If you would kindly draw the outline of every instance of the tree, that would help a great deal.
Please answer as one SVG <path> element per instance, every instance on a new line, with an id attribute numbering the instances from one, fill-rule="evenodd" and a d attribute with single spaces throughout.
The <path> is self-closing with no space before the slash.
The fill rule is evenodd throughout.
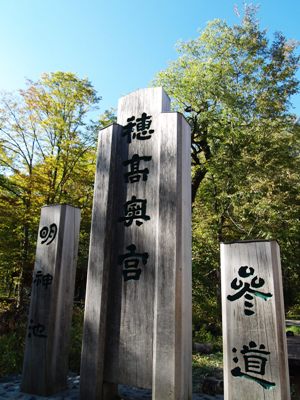
<path id="1" fill-rule="evenodd" d="M 164 71 L 158 73 L 154 83 L 164 87 L 175 103 L 175 109 L 185 114 L 192 128 L 192 189 L 193 211 L 193 280 L 194 310 L 198 318 L 207 319 L 207 309 L 215 309 L 214 322 L 220 310 L 217 299 L 220 293 L 219 282 L 219 242 L 228 240 L 266 238 L 277 238 L 281 246 L 285 284 L 286 304 L 291 307 L 297 300 L 290 290 L 295 278 L 299 279 L 299 235 L 299 170 L 300 138 L 295 116 L 290 111 L 290 96 L 299 91 L 296 74 L 299 57 L 295 55 L 296 42 L 287 40 L 281 33 L 276 33 L 273 42 L 269 43 L 265 31 L 260 29 L 256 16 L 256 8 L 247 6 L 241 24 L 232 26 L 223 21 L 217 20 L 210 22 L 197 39 L 179 45 L 180 57 Z"/>
<path id="2" fill-rule="evenodd" d="M 298 91 L 298 82 L 295 74 L 299 60 L 295 54 L 296 42 L 287 40 L 282 34 L 276 32 L 274 40 L 270 46 L 265 32 L 261 30 L 255 16 L 255 8 L 248 6 L 241 24 L 231 27 L 222 20 L 211 21 L 197 39 L 179 45 L 180 57 L 165 70 L 157 74 L 155 84 L 162 85 L 173 99 L 176 109 L 185 114 L 192 127 L 192 161 L 194 168 L 192 196 L 194 202 L 199 187 L 208 170 L 211 157 L 232 143 L 234 135 L 240 137 L 242 132 L 269 129 L 281 129 L 294 123 L 294 117 L 289 114 L 289 97 Z"/>
<path id="3" fill-rule="evenodd" d="M 26 90 L 20 92 L 18 97 L 6 94 L 2 96 L 0 108 L 0 162 L 1 170 L 0 181 L 2 208 L 6 207 L 5 203 L 14 204 L 14 212 L 8 214 L 8 220 L 3 222 L 3 227 L 8 227 L 12 223 L 15 227 L 15 245 L 12 251 L 21 256 L 16 258 L 19 285 L 18 302 L 21 302 L 24 286 L 30 285 L 36 230 L 41 206 L 46 204 L 67 203 L 77 206 L 91 202 L 94 170 L 94 152 L 96 124 L 87 120 L 88 112 L 100 101 L 88 79 L 80 79 L 73 73 L 57 72 L 42 75 L 41 79 L 36 82 L 28 81 Z"/>

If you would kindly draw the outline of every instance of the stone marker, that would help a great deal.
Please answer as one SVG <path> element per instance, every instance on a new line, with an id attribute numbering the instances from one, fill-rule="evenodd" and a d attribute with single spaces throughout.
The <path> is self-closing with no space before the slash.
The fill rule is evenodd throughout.
<path id="1" fill-rule="evenodd" d="M 29 316 L 29 321 L 27 329 L 21 388 L 23 392 L 44 396 L 48 396 L 65 389 L 67 385 L 69 338 L 71 325 L 77 254 L 78 250 L 80 219 L 80 210 L 68 205 L 56 205 L 42 207 L 38 236 L 35 265 L 34 269 Z"/>
<path id="2" fill-rule="evenodd" d="M 191 228 L 190 127 L 180 113 L 170 113 L 170 101 L 161 87 L 139 90 L 120 99 L 118 109 L 118 123 L 102 130 L 99 135 L 98 151 L 87 284 L 81 372 L 81 400 L 113 399 L 117 391 L 117 384 L 125 384 L 137 387 L 152 388 L 152 398 L 156 400 L 178 399 L 187 400 L 191 398 L 191 354 L 192 350 L 191 295 Z"/>
<path id="3" fill-rule="evenodd" d="M 260 399 L 271 400 L 289 400 L 290 396 L 284 311 L 282 283 L 279 246 L 276 241 L 246 241 L 226 244 L 221 244 L 222 307 L 223 319 L 224 384 L 224 400 L 256 400 Z"/>

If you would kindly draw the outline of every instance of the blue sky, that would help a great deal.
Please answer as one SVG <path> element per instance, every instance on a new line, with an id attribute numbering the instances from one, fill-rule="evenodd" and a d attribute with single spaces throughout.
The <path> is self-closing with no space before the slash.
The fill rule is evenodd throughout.
<path id="1" fill-rule="evenodd" d="M 117 106 L 118 98 L 141 87 L 147 87 L 157 72 L 166 68 L 169 62 L 177 57 L 175 45 L 178 40 L 186 40 L 196 38 L 199 29 L 203 29 L 208 21 L 217 18 L 225 19 L 229 24 L 238 23 L 238 18 L 234 12 L 235 3 L 242 10 L 243 2 L 239 0 L 150 0 L 146 1 L 140 0 L 0 0 L 0 29 L 1 41 L 0 90 L 12 91 L 24 87 L 26 78 L 37 80 L 41 73 L 60 70 L 75 72 L 81 77 L 88 77 L 103 100 L 100 104 L 100 113 L 109 108 Z M 266 28 L 270 36 L 276 31 L 282 31 L 287 38 L 300 39 L 299 17 L 300 13 L 300 0 L 263 0 L 252 3 L 261 5 L 258 15 L 262 28 Z M 300 116 L 300 95 L 293 96 L 294 111 Z"/>

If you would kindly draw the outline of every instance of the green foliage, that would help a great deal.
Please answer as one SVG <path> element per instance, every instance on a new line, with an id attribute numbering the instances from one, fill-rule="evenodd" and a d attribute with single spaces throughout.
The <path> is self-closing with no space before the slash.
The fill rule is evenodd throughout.
<path id="1" fill-rule="evenodd" d="M 69 358 L 69 368 L 71 372 L 79 373 L 80 369 L 81 351 L 82 341 L 83 323 L 84 311 L 83 307 L 78 306 L 74 306 L 73 313 L 71 333 L 70 347 Z"/>
<path id="2" fill-rule="evenodd" d="M 99 121 L 99 126 L 101 129 L 106 127 L 112 124 L 117 122 L 117 118 L 115 114 L 115 110 L 114 109 L 110 109 L 108 110 L 107 110 L 100 116 Z"/>
<path id="3" fill-rule="evenodd" d="M 193 364 L 193 392 L 198 393 L 202 393 L 202 386 L 204 379 L 208 376 L 212 376 L 222 380 L 223 376 L 223 357 L 222 353 L 218 352 L 213 354 L 207 355 L 193 355 L 192 366 Z"/>
<path id="4" fill-rule="evenodd" d="M 24 347 L 24 343 L 25 331 L 18 328 L 17 332 L 11 332 L 10 334 L 0 335 L 0 346 L 1 350 L 0 365 L 0 377 L 8 376 L 14 374 L 19 374 L 22 370 L 23 359 Z"/>
<path id="5" fill-rule="evenodd" d="M 225 241 L 249 239 L 277 239 L 281 247 L 285 295 L 287 309 L 299 301 L 300 264 L 299 242 L 300 234 L 299 207 L 300 157 L 300 137 L 296 117 L 290 113 L 290 97 L 298 91 L 298 81 L 296 76 L 299 60 L 296 51 L 297 42 L 286 39 L 280 32 L 275 34 L 273 42 L 269 42 L 265 31 L 260 28 L 254 7 L 248 5 L 240 24 L 231 26 L 220 20 L 211 21 L 197 38 L 178 45 L 180 57 L 165 70 L 157 74 L 154 84 L 163 86 L 174 102 L 174 109 L 185 114 L 192 128 L 192 166 L 193 232 L 193 277 L 194 321 L 220 325 L 219 243 Z"/>
<path id="6" fill-rule="evenodd" d="M 203 328 L 217 336 L 221 334 L 221 319 L 220 296 L 219 269 L 219 245 L 212 229 L 213 224 L 209 214 L 207 215 L 204 209 L 201 209 L 201 218 L 197 219 L 195 217 L 197 214 L 198 206 L 196 203 L 194 207 L 193 230 L 192 265 L 193 287 L 193 322 Z"/>
<path id="7" fill-rule="evenodd" d="M 296 302 L 298 303 L 291 307 L 290 308 L 287 314 L 287 318 L 289 319 L 300 320 L 300 302 Z"/>
<path id="8" fill-rule="evenodd" d="M 80 268 L 86 267 L 87 251 L 88 246 L 95 166 L 96 131 L 98 124 L 88 120 L 89 112 L 95 108 L 99 100 L 90 82 L 86 79 L 80 79 L 73 73 L 55 72 L 43 75 L 37 82 L 28 81 L 26 90 L 20 91 L 19 96 L 8 94 L 3 95 L 0 100 L 0 209 L 1 213 L 0 228 L 0 270 L 1 281 L 6 283 L 0 289 L 4 295 L 17 297 L 19 304 L 26 299 L 26 290 L 30 288 L 40 210 L 43 205 L 67 203 L 82 209 L 81 240 L 79 258 Z"/>
<path id="9" fill-rule="evenodd" d="M 212 345 L 212 351 L 213 353 L 217 352 L 222 351 L 222 340 L 221 331 L 219 335 L 214 334 L 208 330 L 205 326 L 201 326 L 200 330 L 199 330 L 195 332 L 194 341 L 197 343 L 205 344 L 209 344 Z"/>
<path id="10" fill-rule="evenodd" d="M 300 327 L 298 326 L 288 326 L 287 328 L 286 326 L 286 331 L 290 331 L 294 333 L 296 335 L 300 335 Z"/>
<path id="11" fill-rule="evenodd" d="M 1 351 L 0 364 L 0 377 L 21 373 L 22 369 L 23 359 L 26 328 L 26 317 L 24 309 L 16 309 L 15 304 L 11 302 L 1 301 L 0 304 L 0 318 L 1 322 L 0 331 L 0 347 Z"/>
<path id="12" fill-rule="evenodd" d="M 223 365 L 223 355 L 221 352 L 217 352 L 212 354 L 206 355 L 193 355 L 193 361 L 192 359 L 193 367 L 196 368 L 201 368 L 205 374 L 210 375 L 215 375 L 216 370 L 218 374 L 220 369 L 222 369 Z"/>

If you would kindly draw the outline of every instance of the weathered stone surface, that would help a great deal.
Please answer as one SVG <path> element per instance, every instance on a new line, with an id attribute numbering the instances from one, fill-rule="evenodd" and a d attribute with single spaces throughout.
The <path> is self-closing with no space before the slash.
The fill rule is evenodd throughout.
<path id="1" fill-rule="evenodd" d="M 23 400 L 47 400 L 79 400 L 79 388 L 80 376 L 75 376 L 73 377 L 68 377 L 68 388 L 65 390 L 57 394 L 45 397 L 38 396 L 34 396 L 20 392 L 20 379 L 16 378 L 11 383 L 10 381 L 8 389 L 0 380 L 0 396 L 1 400 L 4 399 L 14 400 L 18 399 Z M 119 385 L 119 395 L 122 400 L 150 400 L 152 395 L 151 390 L 149 389 L 142 389 L 134 388 L 127 386 L 123 385 Z M 223 395 L 215 395 L 211 396 L 206 394 L 194 393 L 192 399 L 195 400 L 223 400 Z M 8 390 L 9 387 L 12 390 Z"/>
<path id="2" fill-rule="evenodd" d="M 263 399 L 268 400 L 289 400 L 290 396 L 288 371 L 283 298 L 279 247 L 276 241 L 248 241 L 225 244 L 221 245 L 222 302 L 223 328 L 224 374 L 224 396 L 226 400 L 234 400 L 238 399 L 249 400 Z"/>
<path id="3" fill-rule="evenodd" d="M 92 224 L 81 373 L 81 399 L 103 399 L 103 382 L 113 384 L 121 383 L 144 388 L 153 388 L 153 399 L 191 399 L 191 224 L 190 173 L 190 132 L 188 124 L 179 113 L 169 113 L 169 99 L 161 88 L 140 90 L 120 99 L 118 111 L 118 123 L 101 131 L 99 135 L 99 141 Z M 127 263 L 131 252 L 131 265 Z"/>
<path id="4" fill-rule="evenodd" d="M 28 393 L 46 396 L 62 390 L 66 387 L 67 381 L 69 341 L 72 313 L 76 266 L 79 236 L 80 210 L 67 205 L 43 206 L 41 213 L 33 278 L 29 316 L 29 320 L 26 337 L 25 352 L 22 377 L 21 390 Z"/>

